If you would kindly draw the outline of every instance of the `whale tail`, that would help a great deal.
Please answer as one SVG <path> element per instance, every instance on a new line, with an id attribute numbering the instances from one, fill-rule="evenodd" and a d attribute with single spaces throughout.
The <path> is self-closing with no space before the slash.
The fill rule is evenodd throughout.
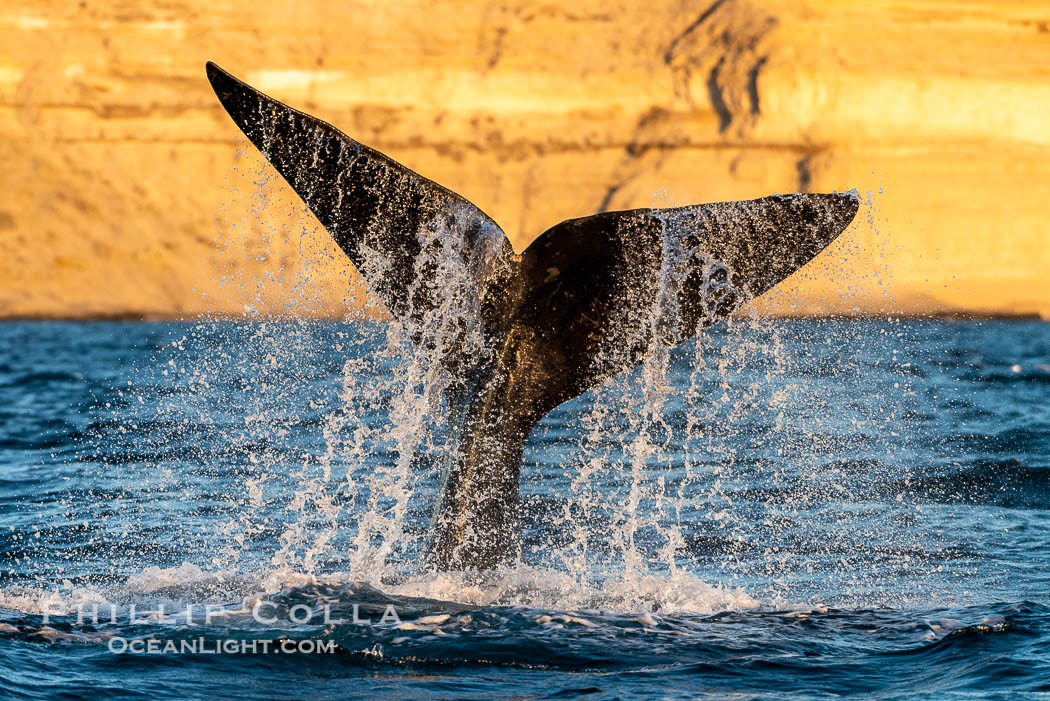
<path id="1" fill-rule="evenodd" d="M 435 233 L 467 260 L 466 279 L 485 353 L 471 353 L 464 347 L 438 358 L 456 379 L 448 393 L 460 419 L 459 439 L 437 512 L 428 563 L 439 569 L 485 569 L 516 559 L 520 553 L 519 475 L 521 455 L 528 432 L 551 409 L 640 362 L 654 343 L 672 345 L 725 318 L 805 265 L 850 225 L 860 205 L 855 193 L 776 195 L 756 200 L 610 212 L 562 222 L 544 232 L 519 256 L 493 219 L 464 198 L 342 133 L 335 127 L 272 99 L 209 62 L 206 71 L 219 100 L 238 126 L 299 195 L 416 343 L 426 343 L 428 314 L 443 301 L 441 267 L 431 260 Z"/>

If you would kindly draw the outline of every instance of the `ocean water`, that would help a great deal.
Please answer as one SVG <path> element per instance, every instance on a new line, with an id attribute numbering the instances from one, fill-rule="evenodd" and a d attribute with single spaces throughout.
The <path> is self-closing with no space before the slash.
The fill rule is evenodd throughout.
<path id="1" fill-rule="evenodd" d="M 522 565 L 482 575 L 419 572 L 446 442 L 441 405 L 426 366 L 379 322 L 5 323 L 0 326 L 0 682 L 4 696 L 20 698 L 406 697 L 415 698 L 898 697 L 1050 695 L 1050 324 L 1018 321 L 743 320 L 719 327 L 556 409 L 531 434 L 522 477 L 525 553 Z"/>

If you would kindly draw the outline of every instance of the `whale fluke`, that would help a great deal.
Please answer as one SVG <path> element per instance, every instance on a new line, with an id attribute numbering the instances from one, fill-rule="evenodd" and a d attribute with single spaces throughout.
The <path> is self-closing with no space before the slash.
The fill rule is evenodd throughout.
<path id="1" fill-rule="evenodd" d="M 425 343 L 427 316 L 448 293 L 432 256 L 434 245 L 451 246 L 466 260 L 467 292 L 478 318 L 462 320 L 465 327 L 476 323 L 485 347 L 482 352 L 455 343 L 438 358 L 457 380 L 447 390 L 451 416 L 456 417 L 458 439 L 436 514 L 427 565 L 440 569 L 487 569 L 520 558 L 519 476 L 521 455 L 530 430 L 549 410 L 642 361 L 654 342 L 670 346 L 723 319 L 806 264 L 850 225 L 860 205 L 855 193 L 775 195 L 756 200 L 610 212 L 562 222 L 544 232 L 519 256 L 497 224 L 468 200 L 349 137 L 327 123 L 282 104 L 208 62 L 207 73 L 220 102 L 244 133 L 302 198 L 395 317 L 403 322 L 417 343 Z"/>
<path id="2" fill-rule="evenodd" d="M 437 226 L 462 237 L 459 243 L 466 249 L 496 248 L 495 258 L 508 258 L 514 254 L 510 242 L 497 224 L 463 197 L 405 167 L 381 153 L 350 138 L 331 125 L 270 98 L 209 61 L 206 73 L 221 103 L 236 124 L 298 194 L 367 281 L 371 289 L 395 316 L 418 325 L 422 314 L 434 306 L 441 291 L 427 284 L 418 284 L 418 274 L 425 274 L 426 260 L 421 258 L 423 234 Z"/>

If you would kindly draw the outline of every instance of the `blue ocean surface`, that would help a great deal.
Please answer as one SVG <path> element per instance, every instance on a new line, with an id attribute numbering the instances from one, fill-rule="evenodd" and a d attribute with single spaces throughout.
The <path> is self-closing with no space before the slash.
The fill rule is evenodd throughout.
<path id="1" fill-rule="evenodd" d="M 12 698 L 679 698 L 924 697 L 1050 695 L 1050 324 L 1023 321 L 791 320 L 738 321 L 715 329 L 556 409 L 530 435 L 523 472 L 524 562 L 484 574 L 419 571 L 449 440 L 433 368 L 377 322 L 2 323 L 0 333 L 0 693 Z"/>

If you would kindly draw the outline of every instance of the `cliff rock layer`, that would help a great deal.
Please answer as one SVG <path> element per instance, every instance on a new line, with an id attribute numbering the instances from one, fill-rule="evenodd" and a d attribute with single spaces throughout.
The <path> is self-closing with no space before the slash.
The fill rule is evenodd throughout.
<path id="1" fill-rule="evenodd" d="M 778 312 L 958 311 L 1050 314 L 1050 92 L 1050 10 L 1041 2 L 783 0 L 679 0 L 642 4 L 613 0 L 431 3 L 418 0 L 329 2 L 147 0 L 7 0 L 0 16 L 0 316 L 179 316 L 203 311 L 342 314 L 363 304 L 357 276 L 287 187 L 268 170 L 221 110 L 203 75 L 208 58 L 276 97 L 334 123 L 346 132 L 468 197 L 501 223 L 519 251 L 549 225 L 600 210 L 756 197 L 774 192 L 858 189 L 870 201 L 848 234 L 762 306 Z"/>

